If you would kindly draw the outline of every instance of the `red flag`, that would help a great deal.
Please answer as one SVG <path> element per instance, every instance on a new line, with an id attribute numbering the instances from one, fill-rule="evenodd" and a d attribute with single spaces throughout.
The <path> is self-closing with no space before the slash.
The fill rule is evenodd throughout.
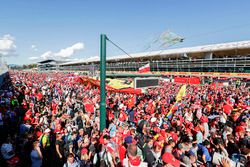
<path id="1" fill-rule="evenodd" d="M 85 86 L 85 91 L 90 89 L 91 87 L 91 85 L 89 81 L 86 87 Z"/>
<path id="2" fill-rule="evenodd" d="M 211 90 L 215 90 L 217 87 L 217 86 L 216 82 L 214 82 L 210 84 L 210 88 Z"/>
<path id="3" fill-rule="evenodd" d="M 124 111 L 120 111 L 119 120 L 119 121 L 123 122 L 127 120 L 127 116 L 125 112 Z"/>
<path id="4" fill-rule="evenodd" d="M 234 108 L 230 105 L 227 104 L 223 106 L 223 110 L 225 114 L 229 115 L 233 109 Z"/>
<path id="5" fill-rule="evenodd" d="M 43 95 L 40 91 L 37 95 L 37 100 L 40 101 L 43 97 Z"/>
<path id="6" fill-rule="evenodd" d="M 150 72 L 150 63 L 147 64 L 139 68 L 139 73 L 145 73 Z"/>
<path id="7" fill-rule="evenodd" d="M 128 99 L 127 104 L 129 109 L 130 107 L 130 109 L 134 106 L 135 102 L 135 98 L 134 97 L 130 97 L 132 98 Z"/>
<path id="8" fill-rule="evenodd" d="M 84 105 L 86 113 L 87 112 L 93 113 L 94 111 L 94 105 L 90 103 L 85 103 Z"/>

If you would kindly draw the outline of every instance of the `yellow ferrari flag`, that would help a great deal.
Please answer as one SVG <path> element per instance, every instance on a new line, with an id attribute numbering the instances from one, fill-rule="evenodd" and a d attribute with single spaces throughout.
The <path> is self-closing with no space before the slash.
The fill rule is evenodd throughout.
<path id="1" fill-rule="evenodd" d="M 176 97 L 176 101 L 180 101 L 182 98 L 182 97 L 186 96 L 186 85 L 183 85 L 180 89 Z"/>

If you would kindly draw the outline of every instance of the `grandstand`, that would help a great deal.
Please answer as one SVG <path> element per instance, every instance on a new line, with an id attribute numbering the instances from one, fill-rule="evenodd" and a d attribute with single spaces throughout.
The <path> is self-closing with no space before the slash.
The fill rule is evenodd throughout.
<path id="1" fill-rule="evenodd" d="M 61 61 L 49 59 L 47 60 L 41 61 L 37 63 L 38 65 L 38 70 L 41 71 L 46 71 L 50 70 L 49 71 L 53 70 L 57 70 L 58 68 L 58 64 L 66 63 L 64 62 L 66 61 Z"/>
<path id="2" fill-rule="evenodd" d="M 250 73 L 250 41 L 238 41 L 240 42 L 235 42 L 215 44 L 192 47 L 172 49 L 157 51 L 147 52 L 132 54 L 130 58 L 128 55 L 121 55 L 107 58 L 107 72 L 133 72 L 138 71 L 139 67 L 140 67 L 150 62 L 150 68 L 152 72 L 173 72 L 171 71 L 180 72 L 206 72 L 241 73 Z M 95 57 L 84 60 L 72 62 L 63 63 L 59 65 L 59 70 L 76 71 L 99 71 L 99 57 Z"/>

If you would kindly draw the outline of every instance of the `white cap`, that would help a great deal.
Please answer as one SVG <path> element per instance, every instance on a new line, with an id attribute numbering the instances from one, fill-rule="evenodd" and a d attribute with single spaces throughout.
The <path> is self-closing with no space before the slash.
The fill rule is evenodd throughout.
<path id="1" fill-rule="evenodd" d="M 49 133 L 51 131 L 48 127 L 45 131 L 45 133 Z"/>
<path id="2" fill-rule="evenodd" d="M 156 121 L 158 119 L 154 117 L 152 117 L 151 120 L 152 123 Z"/>

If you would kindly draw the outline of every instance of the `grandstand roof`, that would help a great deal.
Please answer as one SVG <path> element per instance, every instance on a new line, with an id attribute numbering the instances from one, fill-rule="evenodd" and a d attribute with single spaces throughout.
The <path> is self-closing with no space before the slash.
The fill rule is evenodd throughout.
<path id="1" fill-rule="evenodd" d="M 66 61 L 60 61 L 62 60 L 58 61 L 60 60 L 46 59 L 48 60 L 44 60 L 36 63 L 41 64 L 51 63 L 54 62 L 58 64 L 66 63 Z"/>
<path id="2" fill-rule="evenodd" d="M 249 52 L 250 54 L 250 40 L 246 40 L 248 41 L 242 41 L 225 43 L 215 44 L 206 45 L 191 47 L 179 48 L 163 50 L 148 52 L 144 52 L 132 54 L 129 54 L 132 56 L 130 57 L 127 55 L 122 55 L 110 57 L 107 57 L 107 61 L 119 61 L 129 59 L 148 58 L 156 56 L 158 56 L 170 58 L 173 56 L 187 54 L 200 54 L 205 53 L 224 52 L 234 50 L 249 50 L 248 54 Z M 95 57 L 91 57 L 87 59 L 83 60 L 73 61 L 75 62 L 69 62 L 61 64 L 62 65 L 70 65 L 86 63 L 99 62 L 100 57 L 96 56 Z"/>

